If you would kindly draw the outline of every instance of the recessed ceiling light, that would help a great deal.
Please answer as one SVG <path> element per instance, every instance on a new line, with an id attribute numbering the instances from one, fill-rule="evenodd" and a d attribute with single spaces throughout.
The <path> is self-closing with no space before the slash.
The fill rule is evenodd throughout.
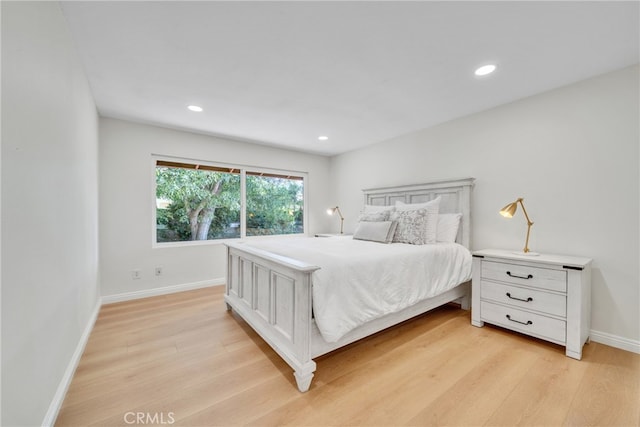
<path id="1" fill-rule="evenodd" d="M 187 107 L 190 111 L 197 112 L 202 112 L 203 110 L 203 108 L 199 106 L 194 105 L 190 105 Z"/>
<path id="2" fill-rule="evenodd" d="M 497 66 L 493 64 L 490 64 L 482 66 L 475 70 L 475 75 L 478 76 L 484 76 L 489 74 L 495 71 Z"/>
<path id="3" fill-rule="evenodd" d="M 320 136 L 319 135 L 318 140 L 323 141 L 325 141 L 329 139 L 329 137 L 327 136 Z"/>

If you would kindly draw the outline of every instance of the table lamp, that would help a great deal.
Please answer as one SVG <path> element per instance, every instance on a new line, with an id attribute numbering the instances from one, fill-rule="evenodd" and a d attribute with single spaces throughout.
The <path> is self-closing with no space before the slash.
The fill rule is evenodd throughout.
<path id="1" fill-rule="evenodd" d="M 327 209 L 327 213 L 330 215 L 332 215 L 337 212 L 340 218 L 341 223 L 340 228 L 340 234 L 343 234 L 343 225 L 344 219 L 338 206 L 335 206 L 335 207 Z"/>
<path id="2" fill-rule="evenodd" d="M 517 252 L 520 254 L 534 256 L 540 254 L 533 252 L 531 252 L 528 247 L 531 226 L 534 224 L 530 219 L 524 206 L 523 202 L 523 198 L 518 198 L 517 200 L 507 205 L 500 210 L 500 214 L 504 217 L 508 218 L 512 218 L 517 210 L 518 203 L 519 203 L 525 216 L 528 225 L 524 249 L 522 252 Z"/>

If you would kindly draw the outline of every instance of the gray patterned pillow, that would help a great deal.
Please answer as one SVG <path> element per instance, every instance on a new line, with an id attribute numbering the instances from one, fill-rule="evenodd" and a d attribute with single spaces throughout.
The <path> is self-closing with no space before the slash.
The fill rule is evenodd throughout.
<path id="1" fill-rule="evenodd" d="M 427 209 L 417 209 L 415 210 L 397 210 L 391 213 L 390 219 L 398 224 L 394 235 L 393 242 L 401 243 L 405 243 L 417 245 L 423 245 L 427 243 L 426 234 L 427 224 L 428 220 L 427 215 Z"/>
<path id="2" fill-rule="evenodd" d="M 359 222 L 377 222 L 388 221 L 391 210 L 382 210 L 375 212 L 362 212 L 359 217 Z"/>
<path id="3" fill-rule="evenodd" d="M 395 206 L 383 206 L 369 205 L 365 205 L 359 216 L 359 221 L 374 222 L 386 221 L 389 220 L 389 216 L 392 211 L 395 210 Z"/>

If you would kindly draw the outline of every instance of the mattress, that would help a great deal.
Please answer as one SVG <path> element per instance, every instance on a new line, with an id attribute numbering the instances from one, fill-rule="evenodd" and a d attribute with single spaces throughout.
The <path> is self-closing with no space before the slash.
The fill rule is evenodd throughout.
<path id="1" fill-rule="evenodd" d="M 463 246 L 456 243 L 443 243 L 420 245 L 397 243 L 388 244 L 358 240 L 346 236 L 327 238 L 297 238 L 253 240 L 247 245 L 319 266 L 312 276 L 313 292 L 313 307 L 316 323 L 324 340 L 331 343 L 337 341 L 348 332 L 372 320 L 401 310 L 428 298 L 436 296 L 470 280 L 472 260 L 470 252 Z"/>

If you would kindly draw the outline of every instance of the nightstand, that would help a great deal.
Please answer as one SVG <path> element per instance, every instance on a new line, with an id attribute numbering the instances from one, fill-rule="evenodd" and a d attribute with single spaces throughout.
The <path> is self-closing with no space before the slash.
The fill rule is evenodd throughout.
<path id="1" fill-rule="evenodd" d="M 504 250 L 494 250 L 489 249 L 473 252 L 472 298 L 472 325 L 482 327 L 486 322 L 562 345 L 566 347 L 566 355 L 575 359 L 581 359 L 583 344 L 588 341 L 590 326 L 591 288 L 591 259 L 571 256 L 551 255 L 528 256 Z"/>

